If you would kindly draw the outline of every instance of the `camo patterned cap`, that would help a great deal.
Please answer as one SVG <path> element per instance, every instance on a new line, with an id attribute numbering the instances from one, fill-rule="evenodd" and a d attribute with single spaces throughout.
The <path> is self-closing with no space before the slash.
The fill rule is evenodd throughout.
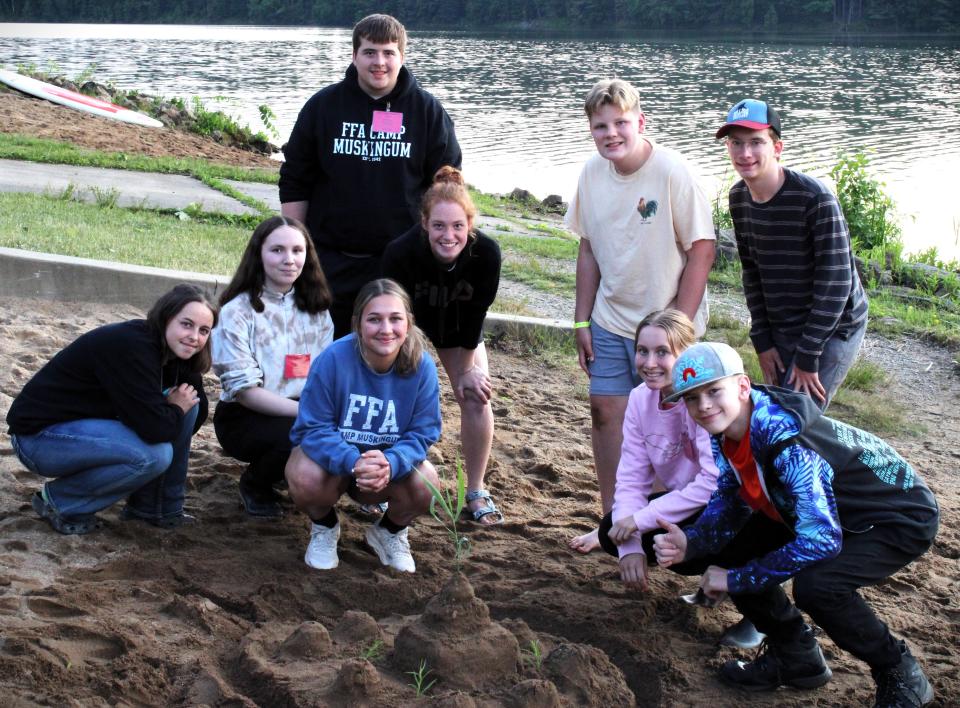
<path id="1" fill-rule="evenodd" d="M 741 356 L 731 347 L 724 343 L 701 342 L 685 350 L 677 359 L 671 373 L 673 393 L 665 398 L 664 402 L 676 402 L 688 391 L 729 376 L 745 373 Z"/>

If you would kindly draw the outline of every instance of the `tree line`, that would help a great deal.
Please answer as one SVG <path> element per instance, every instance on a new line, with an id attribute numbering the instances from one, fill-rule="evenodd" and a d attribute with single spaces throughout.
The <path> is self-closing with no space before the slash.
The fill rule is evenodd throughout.
<path id="1" fill-rule="evenodd" d="M 807 32 L 820 30 L 953 33 L 960 31 L 960 3 L 955 0 L 377 0 L 168 0 L 158 3 L 153 0 L 0 0 L 0 22 L 164 23 L 320 25 L 349 26 L 370 12 L 385 12 L 400 18 L 409 28 L 488 29 L 493 27 L 562 30 L 598 29 L 713 30 Z"/>

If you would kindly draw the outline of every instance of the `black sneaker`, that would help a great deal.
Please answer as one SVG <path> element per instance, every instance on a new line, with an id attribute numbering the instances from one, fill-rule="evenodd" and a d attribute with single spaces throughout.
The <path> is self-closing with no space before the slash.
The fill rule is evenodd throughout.
<path id="1" fill-rule="evenodd" d="M 270 487 L 264 488 L 253 485 L 248 479 L 245 471 L 241 476 L 239 482 L 239 493 L 242 505 L 248 515 L 260 518 L 277 519 L 283 517 L 283 512 L 279 502 L 280 496 Z"/>
<path id="2" fill-rule="evenodd" d="M 754 660 L 749 662 L 734 660 L 727 661 L 721 668 L 721 676 L 726 682 L 749 691 L 770 691 L 784 685 L 802 689 L 817 688 L 827 683 L 832 677 L 832 672 L 826 664 L 823 654 L 810 629 L 806 628 L 801 639 L 790 643 L 774 643 L 768 638 L 761 643 Z"/>
<path id="3" fill-rule="evenodd" d="M 934 691 L 918 663 L 904 643 L 900 642 L 902 655 L 900 663 L 894 667 L 880 670 L 872 669 L 871 672 L 877 685 L 876 700 L 873 708 L 917 708 L 928 705 L 934 698 Z"/>

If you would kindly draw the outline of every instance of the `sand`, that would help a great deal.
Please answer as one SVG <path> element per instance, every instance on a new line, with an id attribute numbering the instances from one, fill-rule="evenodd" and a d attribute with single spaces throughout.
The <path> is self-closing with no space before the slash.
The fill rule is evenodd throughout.
<path id="1" fill-rule="evenodd" d="M 4 433 L 0 442 L 0 705 L 400 706 L 413 704 L 459 706 L 689 705 L 834 706 L 871 705 L 873 686 L 864 666 L 823 639 L 835 679 L 817 691 L 748 695 L 723 686 L 715 671 L 725 659 L 751 655 L 716 646 L 718 635 L 739 617 L 728 602 L 713 610 L 683 606 L 677 595 L 694 590 L 696 580 L 654 569 L 647 594 L 625 590 L 614 560 L 598 552 L 586 557 L 567 550 L 566 541 L 596 524 L 600 505 L 591 459 L 588 409 L 582 377 L 551 367 L 507 342 L 490 348 L 496 428 L 488 485 L 507 518 L 495 529 L 460 523 L 472 542 L 461 576 L 455 572 L 451 547 L 440 525 L 426 517 L 409 534 L 419 571 L 411 576 L 383 568 L 362 541 L 367 519 L 350 503 L 341 504 L 340 568 L 330 572 L 311 571 L 301 560 L 308 538 L 308 519 L 291 509 L 279 523 L 249 520 L 238 507 L 237 482 L 242 465 L 222 455 L 209 421 L 193 441 L 186 506 L 200 521 L 172 532 L 118 519 L 116 508 L 103 512 L 104 528 L 88 536 L 60 536 L 34 515 L 27 501 L 41 481 L 19 464 Z M 933 548 L 915 563 L 865 594 L 896 633 L 907 638 L 936 688 L 939 706 L 959 705 L 960 523 L 956 472 L 960 423 L 950 404 L 960 396 L 960 384 L 947 354 L 905 341 L 880 362 L 895 375 L 902 362 L 932 355 L 936 368 L 893 383 L 890 398 L 912 408 L 910 419 L 928 431 L 892 440 L 935 490 L 942 508 L 941 532 Z M 81 333 L 102 324 L 142 316 L 135 308 L 0 298 L 0 414 L 44 361 Z M 64 109 L 0 93 L 0 130 L 46 120 L 42 134 L 93 146 L 107 124 L 101 119 L 70 113 L 69 128 L 58 128 Z M 432 457 L 449 480 L 458 448 L 458 411 L 445 379 L 442 392 L 445 434 Z M 417 648 L 429 657 L 426 698 L 418 698 L 412 685 Z M 216 401 L 217 380 L 207 377 L 208 395 Z"/>
<path id="2" fill-rule="evenodd" d="M 410 647 L 423 647 L 437 682 L 426 695 L 443 705 L 733 705 L 745 699 L 715 679 L 716 666 L 737 653 L 715 645 L 720 630 L 738 617 L 728 602 L 715 611 L 681 605 L 677 596 L 694 588 L 694 580 L 656 569 L 647 594 L 627 591 L 618 579 L 615 561 L 598 553 L 585 557 L 567 550 L 565 540 L 595 523 L 599 502 L 591 462 L 588 413 L 582 383 L 522 352 L 497 348 L 491 352 L 497 426 L 488 485 L 507 516 L 505 525 L 487 530 L 463 521 L 472 547 L 461 577 L 455 574 L 450 545 L 437 522 L 423 518 L 410 532 L 419 572 L 408 576 L 382 567 L 362 541 L 366 519 L 350 503 L 342 503 L 341 567 L 329 572 L 312 571 L 301 561 L 308 534 L 308 519 L 292 510 L 279 522 L 250 521 L 238 507 L 237 480 L 243 466 L 221 454 L 209 421 L 193 441 L 187 505 L 200 522 L 172 532 L 118 519 L 116 508 L 103 512 L 104 528 L 84 537 L 57 535 L 29 509 L 28 498 L 40 481 L 17 462 L 6 436 L 0 437 L 0 681 L 7 705 L 407 705 L 417 700 L 411 682 Z M 944 508 L 940 538 L 928 555 L 866 594 L 896 632 L 905 636 L 925 664 L 944 707 L 960 700 L 957 647 L 960 538 L 957 528 L 956 451 L 943 446 L 939 432 L 899 441 L 899 446 L 927 478 Z M 44 361 L 86 329 L 143 314 L 132 308 L 59 304 L 37 300 L 0 298 L 0 412 L 5 413 L 21 386 Z M 863 705 L 873 689 L 860 664 L 824 640 L 835 680 L 816 692 L 786 691 L 749 698 L 756 705 Z M 457 453 L 457 408 L 444 380 L 443 408 L 446 431 L 432 458 L 449 479 Z M 529 650 L 532 639 L 543 649 L 540 668 Z M 384 646 L 367 661 L 360 656 L 379 640 Z M 217 398 L 216 379 L 207 377 L 208 393 Z M 453 578 L 447 598 L 435 598 Z M 956 440 L 956 419 L 947 424 Z"/>

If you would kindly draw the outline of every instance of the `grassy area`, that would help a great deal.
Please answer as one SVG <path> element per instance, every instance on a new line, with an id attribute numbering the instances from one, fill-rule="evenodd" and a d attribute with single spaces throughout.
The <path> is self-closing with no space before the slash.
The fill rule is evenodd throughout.
<path id="1" fill-rule="evenodd" d="M 868 291 L 870 319 L 869 330 L 875 332 L 885 334 L 899 334 L 918 335 L 930 341 L 950 347 L 960 347 L 960 310 L 957 305 L 948 300 L 938 301 L 934 298 L 906 298 L 881 290 Z"/>
<path id="2" fill-rule="evenodd" d="M 249 229 L 226 224 L 214 224 L 178 219 L 174 215 L 145 210 L 135 210 L 88 204 L 31 194 L 0 194 L 0 246 L 149 266 L 228 275 L 234 271 L 249 237 Z"/>
<path id="3" fill-rule="evenodd" d="M 161 173 L 191 175 L 203 181 L 210 179 L 223 179 L 276 184 L 278 180 L 278 170 L 239 167 L 218 164 L 195 158 L 154 157 L 116 152 L 105 152 L 83 148 L 69 143 L 14 134 L 0 133 L 0 158 L 27 160 L 36 162 L 145 171 Z"/>
<path id="4" fill-rule="evenodd" d="M 480 214 L 496 218 L 509 218 L 509 210 L 510 212 L 509 200 L 493 195 L 485 193 L 470 187 L 469 190 L 471 197 Z"/>
<path id="5" fill-rule="evenodd" d="M 851 368 L 844 382 L 831 402 L 829 416 L 879 435 L 897 433 L 918 434 L 919 429 L 908 424 L 902 406 L 893 406 L 885 396 L 889 377 L 878 365 L 860 358 Z M 755 351 L 749 338 L 749 328 L 741 322 L 722 313 L 712 312 L 705 340 L 710 341 L 724 341 L 736 349 L 743 359 L 746 372 L 753 381 L 762 382 L 763 378 Z"/>
<path id="6" fill-rule="evenodd" d="M 574 293 L 575 283 L 575 277 L 574 273 L 559 272 L 554 268 L 537 260 L 526 258 L 508 258 L 504 259 L 502 267 L 502 275 L 505 279 L 525 284 L 533 288 L 544 292 L 572 297 Z"/>
<path id="7" fill-rule="evenodd" d="M 551 237 L 539 237 L 519 236 L 498 231 L 493 231 L 487 234 L 498 242 L 503 249 L 528 256 L 540 258 L 559 259 L 565 259 L 569 261 L 575 261 L 578 249 L 578 243 L 563 239 Z"/>

